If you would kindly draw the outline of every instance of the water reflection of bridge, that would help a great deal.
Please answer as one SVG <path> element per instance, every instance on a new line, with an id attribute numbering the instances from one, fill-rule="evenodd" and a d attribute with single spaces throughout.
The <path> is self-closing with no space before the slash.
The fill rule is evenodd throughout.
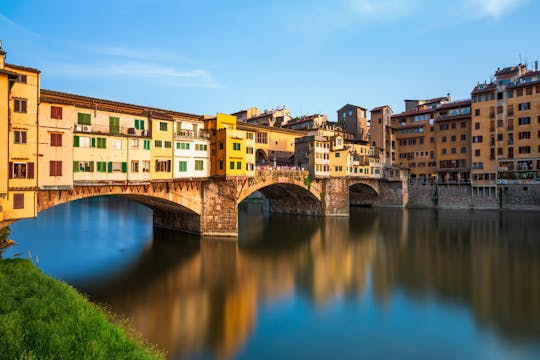
<path id="1" fill-rule="evenodd" d="M 476 216 L 439 212 L 435 222 L 430 211 L 400 211 L 390 210 L 364 211 L 350 219 L 334 218 L 248 217 L 253 223 L 241 224 L 249 231 L 237 242 L 167 240 L 167 236 L 178 237 L 177 233 L 155 234 L 160 238 L 129 274 L 101 288 L 88 289 L 94 299 L 109 302 L 115 312 L 128 315 L 145 336 L 174 355 L 211 350 L 219 355 L 232 355 L 241 347 L 254 327 L 260 302 L 270 302 L 300 291 L 320 307 L 338 298 L 366 296 L 366 283 L 371 276 L 371 292 L 378 302 L 392 302 L 394 292 L 404 290 L 412 299 L 434 296 L 445 301 L 458 302 L 467 306 L 481 324 L 492 327 L 508 339 L 527 337 L 540 339 L 540 245 L 534 235 L 539 229 L 521 229 L 518 221 L 526 221 L 527 215 L 488 213 Z M 182 258 L 171 259 L 170 253 L 184 254 Z M 510 233 L 514 234 L 511 242 L 504 239 Z"/>

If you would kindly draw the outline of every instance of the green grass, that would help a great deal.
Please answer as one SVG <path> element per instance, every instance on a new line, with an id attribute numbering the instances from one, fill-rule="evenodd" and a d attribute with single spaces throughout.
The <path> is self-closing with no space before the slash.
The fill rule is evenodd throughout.
<path id="1" fill-rule="evenodd" d="M 158 351 L 142 342 L 128 326 L 126 321 L 119 321 L 108 311 L 93 304 L 69 285 L 44 275 L 29 260 L 15 259 L 0 260 L 0 359 L 158 359 L 164 357 Z"/>

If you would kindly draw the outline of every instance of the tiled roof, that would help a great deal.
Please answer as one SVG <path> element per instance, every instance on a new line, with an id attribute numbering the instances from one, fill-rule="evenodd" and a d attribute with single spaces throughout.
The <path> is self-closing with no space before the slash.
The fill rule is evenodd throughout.
<path id="1" fill-rule="evenodd" d="M 464 100 L 460 100 L 449 103 L 444 104 L 438 107 L 437 110 L 464 106 L 466 105 L 470 105 L 471 104 L 471 100 L 469 99 L 462 99 Z"/>
<path id="2" fill-rule="evenodd" d="M 423 110 L 411 110 L 407 111 L 397 114 L 392 115 L 392 118 L 396 118 L 413 115 L 419 115 L 424 114 L 431 113 L 436 111 L 436 109 L 425 109 Z"/>
<path id="3" fill-rule="evenodd" d="M 202 120 L 202 116 L 198 115 L 156 108 L 137 105 L 125 103 L 90 97 L 72 94 L 49 90 L 41 89 L 40 94 L 40 101 L 45 102 L 58 103 L 75 106 L 83 108 L 96 109 L 106 111 L 148 116 L 151 115 L 154 117 L 164 119 L 172 119 L 180 117 Z"/>
<path id="4" fill-rule="evenodd" d="M 24 71 L 39 73 L 42 72 L 39 70 L 34 68 L 26 67 L 18 65 L 5 63 L 5 66 Z"/>
<path id="5" fill-rule="evenodd" d="M 480 89 L 478 84 L 473 90 L 472 93 L 473 94 L 488 92 L 492 91 L 496 89 L 496 85 L 492 83 L 491 84 L 487 84 L 484 88 Z"/>

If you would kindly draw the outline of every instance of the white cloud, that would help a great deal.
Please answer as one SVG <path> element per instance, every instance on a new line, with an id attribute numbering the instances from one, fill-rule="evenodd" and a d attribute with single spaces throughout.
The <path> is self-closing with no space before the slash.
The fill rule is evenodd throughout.
<path id="1" fill-rule="evenodd" d="M 513 10 L 519 6 L 524 4 L 527 0 L 463 0 L 465 10 L 470 12 L 478 17 L 489 17 L 494 19 L 498 19 L 507 13 Z"/>
<path id="2" fill-rule="evenodd" d="M 163 85 L 182 87 L 211 88 L 219 88 L 222 86 L 205 70 L 200 69 L 186 70 L 181 70 L 168 66 L 157 64 L 137 62 L 126 62 L 122 63 L 112 63 L 103 65 L 91 66 L 65 64 L 51 65 L 46 72 L 56 76 L 83 77 L 101 78 L 120 77 L 130 77 L 134 80 L 142 79 L 147 81 L 158 82 Z"/>
<path id="3" fill-rule="evenodd" d="M 1 13 L 0 14 L 0 23 L 4 23 L 6 24 L 13 29 L 17 31 L 28 35 L 34 36 L 38 36 L 40 35 L 27 28 L 12 20 L 6 16 Z"/>

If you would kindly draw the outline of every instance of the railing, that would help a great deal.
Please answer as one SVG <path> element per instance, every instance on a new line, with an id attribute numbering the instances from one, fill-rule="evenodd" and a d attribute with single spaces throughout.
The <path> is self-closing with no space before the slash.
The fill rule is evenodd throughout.
<path id="1" fill-rule="evenodd" d="M 309 174 L 309 171 L 301 168 L 290 166 L 284 166 L 268 167 L 264 168 L 260 166 L 257 166 L 255 174 L 256 177 L 278 177 L 282 176 L 287 177 L 296 176 L 304 178 Z"/>
<path id="2" fill-rule="evenodd" d="M 76 133 L 100 134 L 107 135 L 115 135 L 122 136 L 129 135 L 133 136 L 150 137 L 152 133 L 148 130 L 142 130 L 136 129 L 132 127 L 113 127 L 106 125 L 89 125 L 74 123 L 73 130 Z"/>
<path id="3" fill-rule="evenodd" d="M 210 133 L 206 130 L 199 130 L 198 133 L 193 130 L 185 130 L 183 129 L 175 132 L 175 137 L 200 138 L 209 139 L 210 137 Z"/>

